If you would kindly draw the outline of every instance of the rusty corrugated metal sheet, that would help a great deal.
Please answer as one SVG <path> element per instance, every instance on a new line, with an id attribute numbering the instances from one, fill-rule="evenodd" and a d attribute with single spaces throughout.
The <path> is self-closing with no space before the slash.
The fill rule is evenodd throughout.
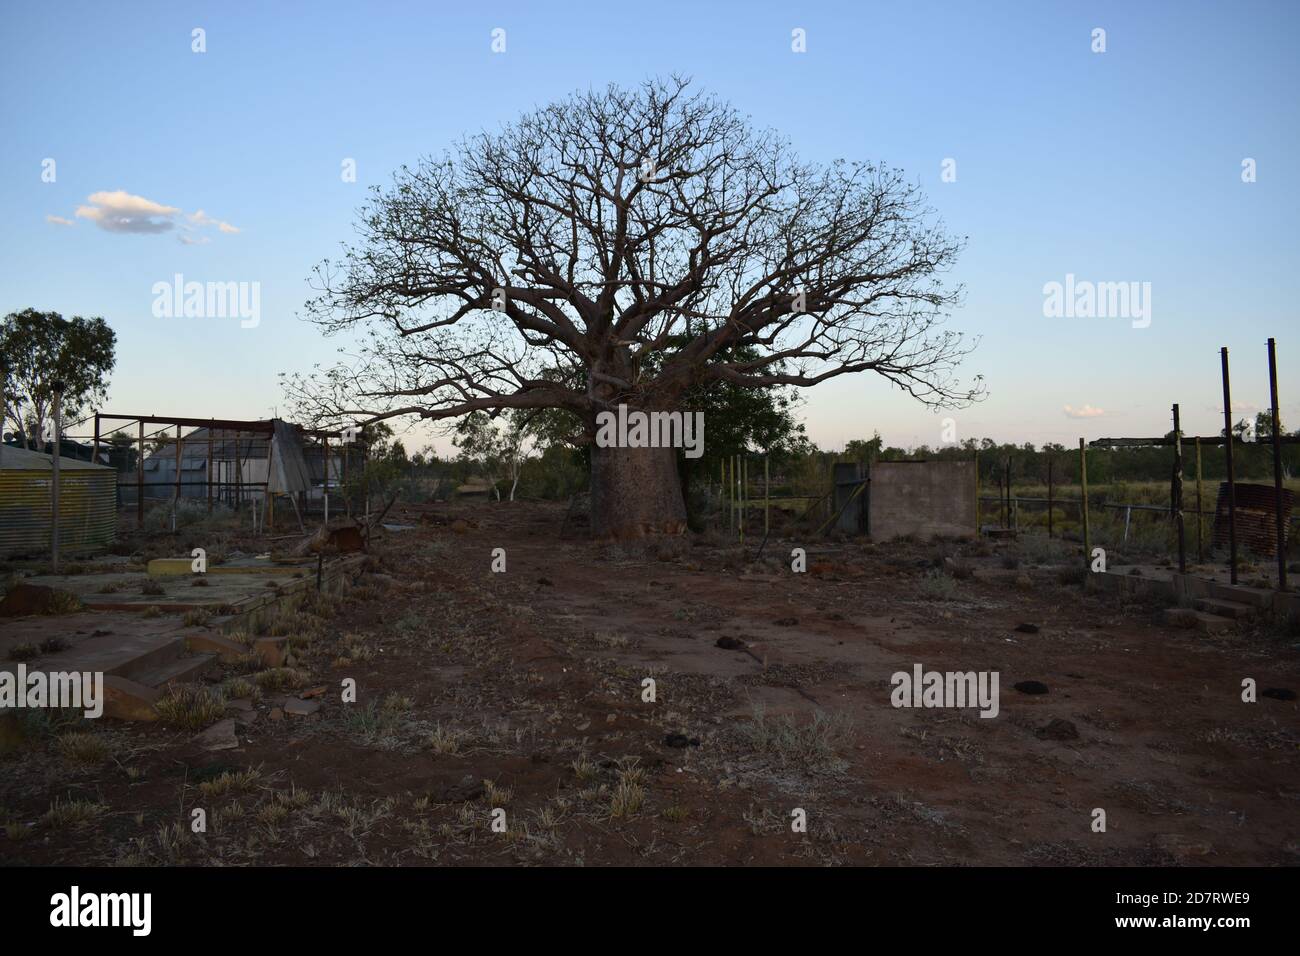
<path id="1" fill-rule="evenodd" d="M 103 549 L 112 541 L 116 528 L 116 472 L 106 468 L 61 471 L 60 480 L 60 551 L 68 553 Z M 0 556 L 39 554 L 49 549 L 51 536 L 51 474 L 37 471 L 2 469 L 0 473 Z"/>
<path id="2" fill-rule="evenodd" d="M 1260 556 L 1276 556 L 1275 488 L 1270 485 L 1235 483 L 1235 521 L 1238 546 Z M 1213 529 L 1213 547 L 1225 549 L 1229 548 L 1228 513 L 1228 483 L 1222 482 L 1219 488 Z M 1290 490 L 1283 489 L 1283 523 L 1288 532 L 1295 496 Z"/>

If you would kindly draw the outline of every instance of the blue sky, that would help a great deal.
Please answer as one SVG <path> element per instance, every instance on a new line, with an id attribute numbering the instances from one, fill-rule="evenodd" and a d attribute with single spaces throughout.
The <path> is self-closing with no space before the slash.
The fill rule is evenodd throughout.
<path id="1" fill-rule="evenodd" d="M 934 415 L 872 376 L 846 377 L 807 391 L 803 411 L 814 441 L 832 448 L 878 429 L 891 444 L 937 443 L 946 414 L 967 435 L 1040 443 L 1167 432 L 1170 402 L 1181 402 L 1186 430 L 1207 434 L 1221 427 L 1217 348 L 1227 344 L 1233 357 L 1234 404 L 1249 415 L 1267 404 L 1266 338 L 1278 337 L 1284 422 L 1300 420 L 1300 344 L 1292 286 L 1297 269 L 1300 4 L 1288 2 L 690 3 L 63 3 L 0 7 L 0 210 L 0 314 L 25 307 L 105 317 L 119 334 L 119 359 L 106 409 L 131 413 L 257 418 L 284 404 L 277 376 L 330 360 L 335 344 L 299 319 L 311 267 L 348 240 L 367 185 L 387 183 L 395 168 L 580 88 L 679 72 L 728 99 L 757 124 L 785 132 L 806 160 L 869 159 L 901 167 L 922 185 L 950 231 L 969 240 L 954 277 L 968 292 L 950 324 L 982 338 L 964 371 L 985 376 L 991 395 L 972 409 Z M 1042 287 L 1069 274 L 1083 280 L 1151 282 L 1151 325 L 1137 330 L 1124 318 L 1045 318 Z M 257 281 L 261 287 L 261 322 L 154 317 L 152 286 L 179 273 L 198 281 Z M 177 227 L 155 235 L 110 231 L 76 211 L 95 193 L 121 191 L 172 208 Z M 807 53 L 791 52 L 791 29 L 806 29 Z M 506 53 L 491 53 L 491 30 L 506 29 Z M 340 180 L 343 159 L 357 160 L 357 183 Z M 206 30 L 207 53 L 191 52 L 193 28 Z M 956 160 L 956 182 L 941 182 L 941 163 Z M 1093 53 L 1091 33 L 1106 30 L 1106 53 Z M 1241 163 L 1257 163 L 1257 182 L 1242 183 Z M 46 158 L 56 161 L 56 181 L 41 181 Z"/>

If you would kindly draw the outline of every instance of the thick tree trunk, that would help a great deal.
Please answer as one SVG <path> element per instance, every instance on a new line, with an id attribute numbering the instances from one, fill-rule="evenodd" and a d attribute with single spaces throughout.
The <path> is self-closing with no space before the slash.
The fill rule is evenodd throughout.
<path id="1" fill-rule="evenodd" d="M 639 538 L 651 535 L 680 535 L 686 530 L 686 511 L 676 464 L 676 450 L 672 448 L 597 447 L 591 447 L 591 523 L 593 535 L 598 538 Z"/>

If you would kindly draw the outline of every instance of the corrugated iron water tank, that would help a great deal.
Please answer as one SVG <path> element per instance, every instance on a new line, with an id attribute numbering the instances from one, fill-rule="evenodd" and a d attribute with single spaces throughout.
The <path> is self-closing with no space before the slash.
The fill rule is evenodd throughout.
<path id="1" fill-rule="evenodd" d="M 0 448 L 0 556 L 38 555 L 50 548 L 52 521 L 52 455 L 6 445 Z M 103 549 L 113 540 L 116 527 L 116 472 L 108 467 L 64 457 L 60 459 L 60 504 L 59 527 L 60 551 L 65 554 Z"/>

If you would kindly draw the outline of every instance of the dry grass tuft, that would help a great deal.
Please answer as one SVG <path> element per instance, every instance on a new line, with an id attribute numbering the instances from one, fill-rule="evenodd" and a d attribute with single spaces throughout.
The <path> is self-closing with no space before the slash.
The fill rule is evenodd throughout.
<path id="1" fill-rule="evenodd" d="M 85 826 L 99 819 L 108 809 L 106 805 L 88 800 L 72 799 L 62 800 L 56 796 L 43 818 L 44 823 L 53 829 Z"/>
<path id="2" fill-rule="evenodd" d="M 193 684 L 182 684 L 169 687 L 165 694 L 153 705 L 164 722 L 187 730 L 200 730 L 222 717 L 225 710 L 225 698 L 221 692 Z"/>
<path id="3" fill-rule="evenodd" d="M 250 791 L 261 777 L 261 771 L 256 768 L 249 768 L 242 771 L 224 771 L 210 780 L 202 782 L 198 786 L 200 793 L 207 797 L 221 796 L 233 792 L 245 792 Z"/>
<path id="4" fill-rule="evenodd" d="M 63 735 L 57 739 L 57 747 L 61 756 L 72 762 L 91 765 L 102 763 L 112 755 L 113 748 L 109 741 L 99 734 L 87 732 L 72 732 Z"/>
<path id="5" fill-rule="evenodd" d="M 309 682 L 311 676 L 300 670 L 291 667 L 268 668 L 253 676 L 259 687 L 265 691 L 276 691 L 301 688 Z"/>

